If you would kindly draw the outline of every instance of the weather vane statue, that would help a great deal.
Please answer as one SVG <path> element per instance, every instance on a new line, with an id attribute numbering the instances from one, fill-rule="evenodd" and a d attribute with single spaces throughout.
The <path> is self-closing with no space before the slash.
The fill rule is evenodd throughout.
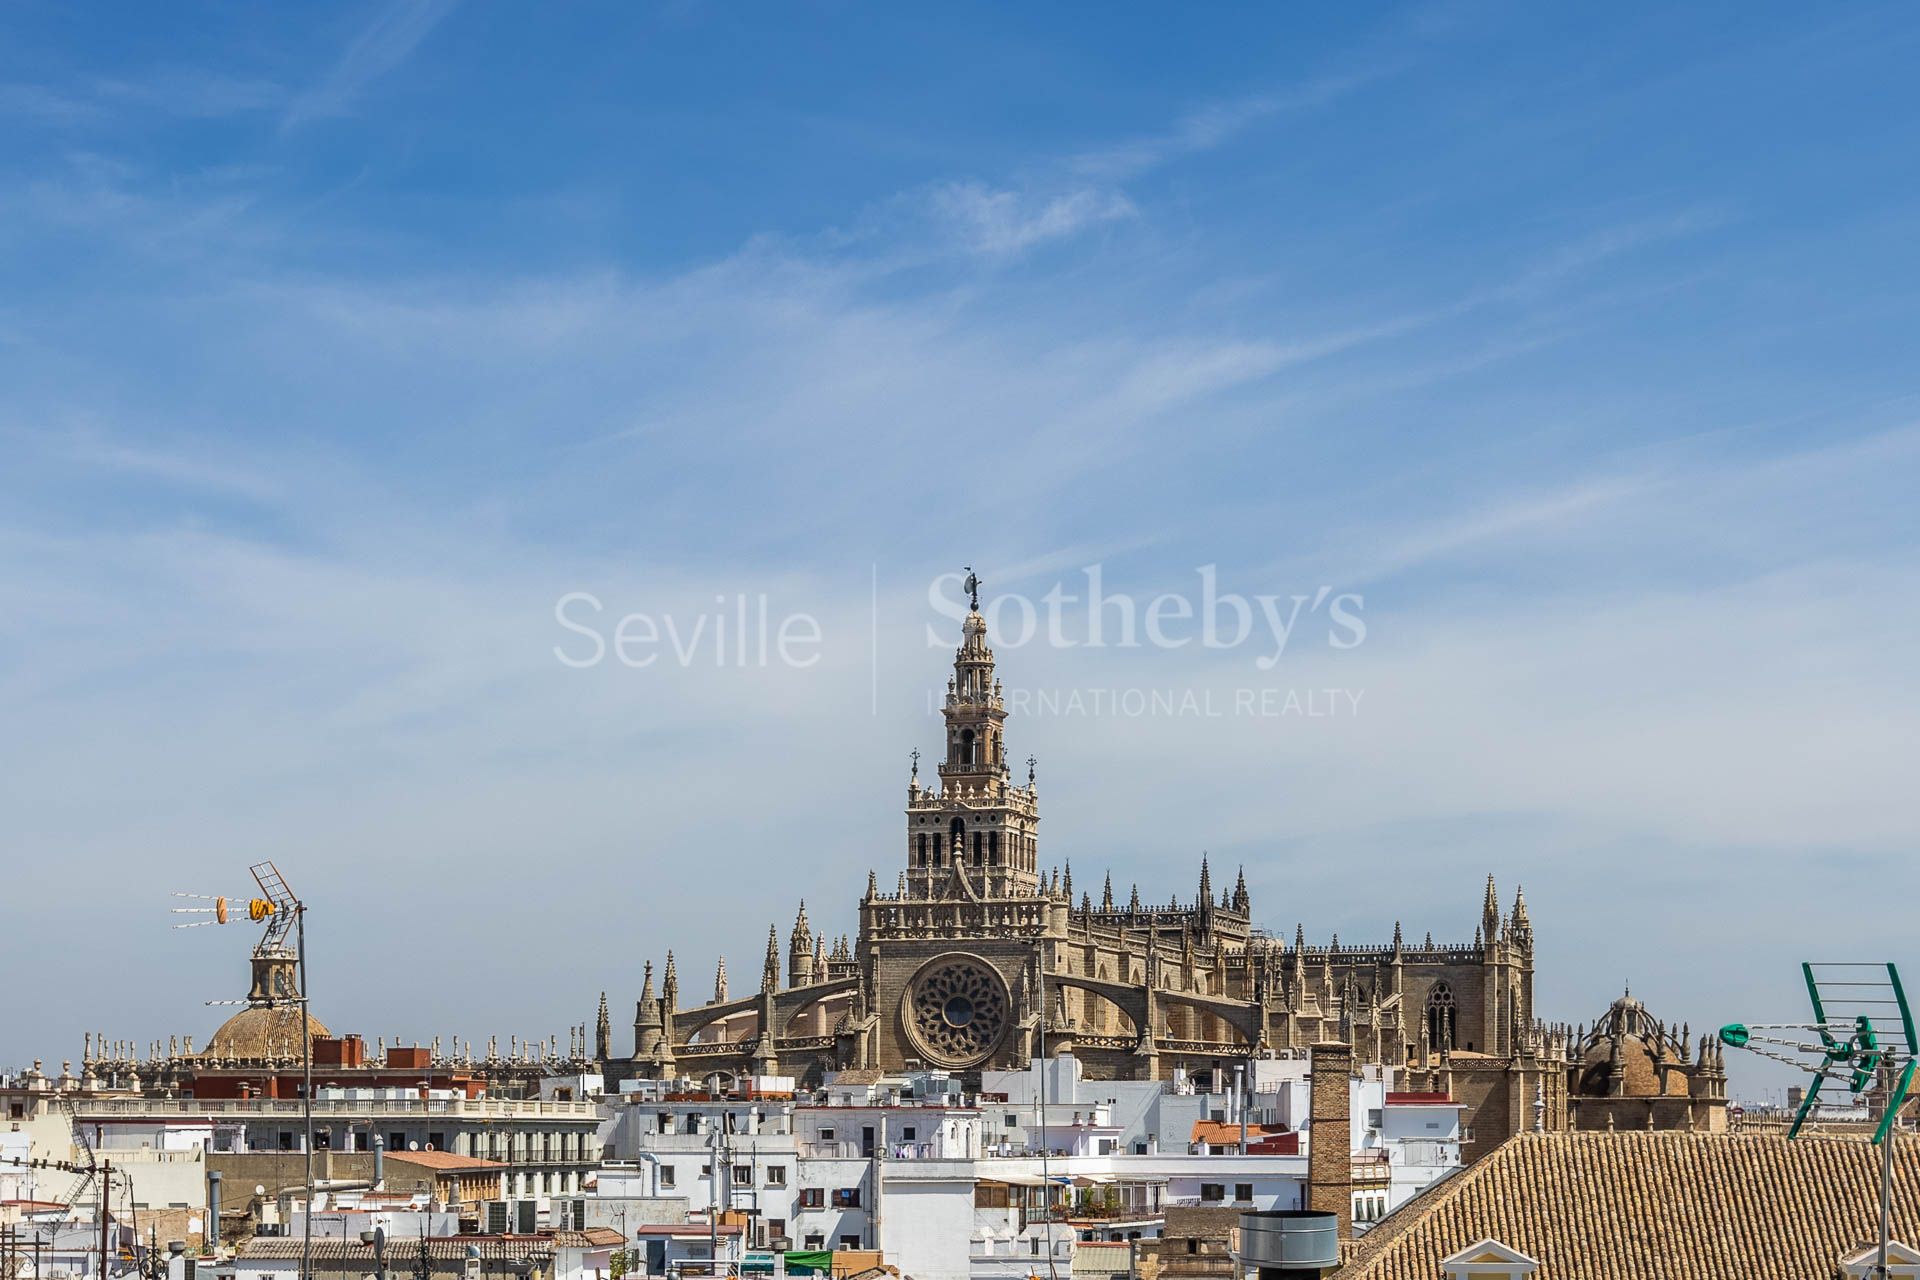
<path id="1" fill-rule="evenodd" d="M 981 582 L 971 566 L 964 566 L 968 575 L 963 584 L 963 589 L 969 593 L 971 610 L 977 612 L 979 607 L 978 595 Z"/>
<path id="2" fill-rule="evenodd" d="M 1814 1111 L 1823 1084 L 1833 1079 L 1856 1097 L 1880 1082 L 1883 1108 L 1871 1142 L 1881 1147 L 1880 1226 L 1878 1264 L 1870 1276 L 1887 1277 L 1891 1221 L 1892 1151 L 1900 1114 L 1920 1060 L 1920 1041 L 1896 966 L 1892 963 L 1818 962 L 1801 965 L 1814 1016 L 1810 1022 L 1789 1024 L 1727 1024 L 1717 1033 L 1723 1043 L 1808 1072 L 1811 1077 L 1787 1137 L 1795 1138 Z"/>

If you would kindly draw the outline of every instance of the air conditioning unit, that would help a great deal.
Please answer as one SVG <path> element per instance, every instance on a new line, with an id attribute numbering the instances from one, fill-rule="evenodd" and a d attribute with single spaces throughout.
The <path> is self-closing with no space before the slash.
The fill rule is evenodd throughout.
<path id="1" fill-rule="evenodd" d="M 511 1228 L 511 1202 L 494 1200 L 484 1202 L 481 1218 L 483 1232 L 487 1234 L 506 1234 Z"/>
<path id="2" fill-rule="evenodd" d="M 529 1198 L 514 1201 L 513 1232 L 520 1234 L 534 1234 L 539 1230 L 537 1200 Z"/>

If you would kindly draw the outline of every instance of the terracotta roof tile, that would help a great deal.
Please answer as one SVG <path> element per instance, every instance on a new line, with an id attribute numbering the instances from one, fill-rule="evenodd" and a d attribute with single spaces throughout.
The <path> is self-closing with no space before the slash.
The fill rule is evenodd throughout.
<path id="1" fill-rule="evenodd" d="M 1665 1132 L 1622 1131 L 1520 1135 L 1400 1208 L 1363 1237 L 1339 1280 L 1434 1280 L 1440 1260 L 1481 1239 L 1493 1238 L 1540 1260 L 1539 1280 L 1832 1280 L 1840 1257 L 1865 1242 L 1877 1229 L 1879 1149 L 1859 1140 Z M 1920 1149 L 1909 1139 L 1895 1144 L 1894 1236 L 1908 1240 L 1920 1238 Z"/>

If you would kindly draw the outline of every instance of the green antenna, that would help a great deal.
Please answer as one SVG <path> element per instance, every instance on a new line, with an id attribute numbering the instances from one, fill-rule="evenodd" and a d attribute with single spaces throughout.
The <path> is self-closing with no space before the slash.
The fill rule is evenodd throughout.
<path id="1" fill-rule="evenodd" d="M 1881 1148 L 1879 1261 L 1872 1275 L 1887 1277 L 1891 1228 L 1892 1150 L 1897 1118 L 1908 1096 L 1920 1057 L 1920 1041 L 1896 966 L 1892 963 L 1812 962 L 1801 965 L 1814 1020 L 1799 1024 L 1727 1024 L 1718 1032 L 1721 1042 L 1806 1071 L 1811 1078 L 1787 1136 L 1793 1140 L 1816 1108 L 1822 1085 L 1830 1079 L 1843 1083 L 1851 1095 L 1863 1094 L 1884 1071 L 1892 1082 L 1872 1142 Z M 1803 1038 L 1811 1032 L 1818 1042 Z"/>
<path id="2" fill-rule="evenodd" d="M 1747 1050 L 1807 1072 L 1811 1078 L 1787 1136 L 1796 1137 L 1819 1103 L 1822 1086 L 1830 1080 L 1842 1082 L 1852 1095 L 1866 1091 L 1884 1066 L 1894 1072 L 1893 1086 L 1873 1138 L 1875 1145 L 1885 1141 L 1911 1088 L 1916 1062 L 1920 1062 L 1920 1041 L 1897 969 L 1892 963 L 1809 963 L 1800 966 L 1813 1013 L 1812 1022 L 1793 1024 L 1727 1024 L 1718 1033 L 1722 1044 Z M 1811 1033 L 1818 1043 L 1803 1038 Z"/>

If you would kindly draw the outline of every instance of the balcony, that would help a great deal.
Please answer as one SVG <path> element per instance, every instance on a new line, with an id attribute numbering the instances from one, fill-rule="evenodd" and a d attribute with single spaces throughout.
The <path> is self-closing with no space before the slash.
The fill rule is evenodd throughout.
<path id="1" fill-rule="evenodd" d="M 395 1099 L 353 1100 L 316 1097 L 312 1109 L 315 1118 L 346 1119 L 373 1117 L 395 1118 L 440 1116 L 481 1120 L 571 1119 L 596 1123 L 600 1117 L 598 1104 L 587 1101 L 496 1099 Z M 119 1117 L 196 1119 L 219 1117 L 240 1120 L 300 1117 L 304 1110 L 300 1099 L 212 1099 L 110 1098 L 78 1101 L 73 1108 L 77 1119 L 109 1121 Z"/>

